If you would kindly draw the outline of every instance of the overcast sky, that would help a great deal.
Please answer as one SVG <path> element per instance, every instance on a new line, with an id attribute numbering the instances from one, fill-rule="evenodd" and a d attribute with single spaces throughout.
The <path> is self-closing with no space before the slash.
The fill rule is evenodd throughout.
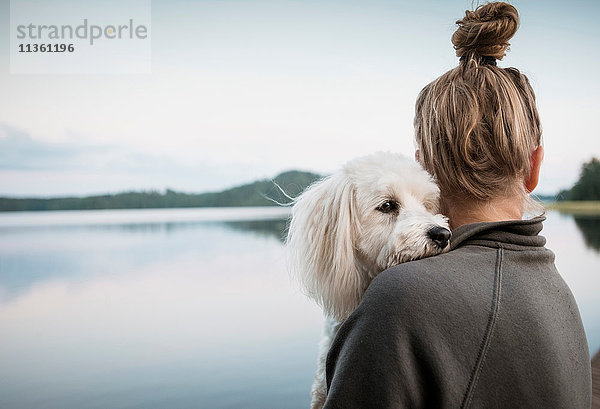
<path id="1" fill-rule="evenodd" d="M 457 21 L 471 5 L 471 1 L 343 1 L 313 0 L 283 1 L 215 1 L 152 0 L 152 74 L 72 75 L 9 75 L 8 41 L 0 41 L 0 195 L 39 196 L 115 192 L 133 189 L 172 189 L 196 192 L 219 189 L 261 178 L 272 177 L 284 170 L 301 169 L 329 173 L 353 157 L 383 149 L 414 156 L 413 130 L 414 100 L 422 87 L 458 63 L 450 42 Z M 528 75 L 537 95 L 544 131 L 546 154 L 538 193 L 552 193 L 573 184 L 582 163 L 600 154 L 600 137 L 597 122 L 600 111 L 600 30 L 598 1 L 521 1 L 512 2 L 521 13 L 521 25 L 501 66 L 515 66 Z M 0 38 L 9 38 L 9 1 L 0 0 Z"/>

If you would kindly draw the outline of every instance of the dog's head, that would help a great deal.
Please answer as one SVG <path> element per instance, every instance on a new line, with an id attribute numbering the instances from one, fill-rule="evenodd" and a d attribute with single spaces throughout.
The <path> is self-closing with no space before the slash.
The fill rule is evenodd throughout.
<path id="1" fill-rule="evenodd" d="M 399 155 L 387 153 L 379 153 L 349 161 L 342 170 L 310 186 L 295 202 L 286 243 L 291 270 L 297 275 L 308 294 L 322 306 L 327 314 L 341 320 L 345 319 L 356 307 L 370 282 L 378 273 L 393 265 L 441 253 L 448 248 L 450 234 L 446 218 L 439 213 L 439 190 L 429 175 L 419 165 Z"/>

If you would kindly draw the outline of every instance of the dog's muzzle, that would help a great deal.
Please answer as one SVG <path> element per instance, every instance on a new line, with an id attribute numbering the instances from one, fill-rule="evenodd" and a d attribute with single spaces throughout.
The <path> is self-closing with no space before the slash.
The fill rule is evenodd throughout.
<path id="1" fill-rule="evenodd" d="M 442 227 L 436 226 L 427 231 L 427 235 L 439 248 L 443 249 L 447 246 L 451 236 L 451 232 L 447 229 Z"/>

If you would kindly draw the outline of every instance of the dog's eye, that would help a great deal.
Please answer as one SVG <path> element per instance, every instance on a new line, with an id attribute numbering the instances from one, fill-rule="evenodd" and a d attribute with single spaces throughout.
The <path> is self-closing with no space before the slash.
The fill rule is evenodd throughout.
<path id="1" fill-rule="evenodd" d="M 389 213 L 394 212 L 398 210 L 398 203 L 394 201 L 390 200 L 388 200 L 383 203 L 375 209 L 383 213 Z"/>

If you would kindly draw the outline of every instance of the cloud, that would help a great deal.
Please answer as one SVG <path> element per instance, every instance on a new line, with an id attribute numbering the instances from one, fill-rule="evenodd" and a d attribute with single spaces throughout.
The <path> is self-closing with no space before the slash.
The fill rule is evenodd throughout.
<path id="1" fill-rule="evenodd" d="M 6 124 L 0 124 L 0 195 L 38 196 L 76 195 L 133 190 L 149 190 L 171 188 L 182 191 L 199 192 L 222 189 L 228 187 L 267 177 L 273 177 L 281 170 L 267 163 L 261 166 L 231 163 L 213 162 L 207 160 L 187 161 L 167 155 L 154 155 L 117 145 L 74 142 L 55 142 L 38 140 L 26 132 Z"/>
<path id="2" fill-rule="evenodd" d="M 73 143 L 58 143 L 35 140 L 27 133 L 4 124 L 0 124 L 0 169 L 5 170 L 67 170 L 88 168 L 95 163 L 98 158 L 110 152 L 112 148 L 105 146 L 89 146 Z"/>
<path id="3" fill-rule="evenodd" d="M 5 124 L 0 124 L 0 169 L 14 171 L 109 171 L 113 172 L 118 171 L 137 173 L 178 170 L 183 171 L 190 171 L 189 166 L 166 156 L 148 154 L 120 146 L 107 144 L 100 145 L 98 144 L 71 142 L 54 142 L 35 139 L 28 133 Z M 190 167 L 198 168 L 198 165 Z"/>

